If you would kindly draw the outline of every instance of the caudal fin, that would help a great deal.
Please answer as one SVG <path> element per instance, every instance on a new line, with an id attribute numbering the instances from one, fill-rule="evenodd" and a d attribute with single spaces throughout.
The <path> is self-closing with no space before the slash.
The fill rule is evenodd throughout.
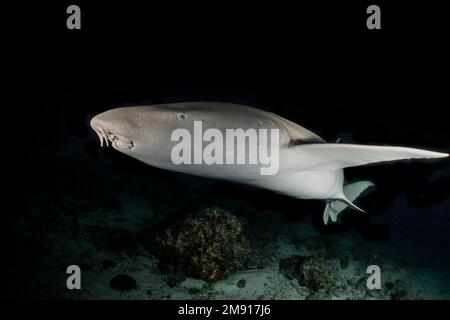
<path id="1" fill-rule="evenodd" d="M 344 186 L 343 194 L 342 198 L 336 199 L 328 199 L 323 215 L 323 221 L 326 226 L 330 218 L 332 222 L 336 222 L 339 214 L 348 207 L 350 207 L 358 211 L 364 212 L 365 211 L 353 204 L 353 201 L 357 199 L 360 194 L 367 189 L 374 186 L 373 182 L 367 181 L 361 181 L 353 183 Z"/>

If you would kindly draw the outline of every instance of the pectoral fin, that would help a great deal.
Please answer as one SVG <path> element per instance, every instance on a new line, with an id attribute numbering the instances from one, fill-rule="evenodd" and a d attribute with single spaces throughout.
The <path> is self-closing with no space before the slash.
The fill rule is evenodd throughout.
<path id="1" fill-rule="evenodd" d="M 306 144 L 292 147 L 286 150 L 283 166 L 285 170 L 300 171 L 308 170 L 315 171 L 317 170 L 322 171 L 335 170 L 350 167 L 359 166 L 367 164 L 388 161 L 408 159 L 433 158 L 439 158 L 448 157 L 450 154 L 411 148 L 401 147 L 379 146 L 344 144 L 330 144 L 326 143 L 322 144 Z"/>

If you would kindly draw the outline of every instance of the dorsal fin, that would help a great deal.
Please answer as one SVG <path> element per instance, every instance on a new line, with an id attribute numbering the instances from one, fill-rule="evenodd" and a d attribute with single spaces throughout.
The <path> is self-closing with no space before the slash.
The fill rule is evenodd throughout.
<path id="1" fill-rule="evenodd" d="M 273 113 L 273 115 L 288 132 L 290 137 L 289 147 L 303 144 L 308 143 L 325 143 L 326 141 L 316 134 L 309 130 L 291 121 L 277 115 Z"/>

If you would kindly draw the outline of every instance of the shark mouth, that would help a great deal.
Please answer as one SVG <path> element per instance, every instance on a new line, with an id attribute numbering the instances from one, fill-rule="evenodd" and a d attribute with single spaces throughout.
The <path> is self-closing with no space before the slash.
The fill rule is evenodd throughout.
<path id="1" fill-rule="evenodd" d="M 108 148 L 111 141 L 111 145 L 117 149 L 125 149 L 123 148 L 130 150 L 134 147 L 134 144 L 132 140 L 126 137 L 119 135 L 100 127 L 99 127 L 95 130 L 100 140 L 100 144 L 102 148 L 105 143 Z"/>

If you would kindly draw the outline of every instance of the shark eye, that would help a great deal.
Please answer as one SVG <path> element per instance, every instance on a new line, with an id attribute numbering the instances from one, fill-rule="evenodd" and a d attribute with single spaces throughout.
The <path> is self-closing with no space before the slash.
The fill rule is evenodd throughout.
<path id="1" fill-rule="evenodd" d="M 187 115 L 184 113 L 178 113 L 176 116 L 178 120 L 183 120 L 187 118 Z"/>

